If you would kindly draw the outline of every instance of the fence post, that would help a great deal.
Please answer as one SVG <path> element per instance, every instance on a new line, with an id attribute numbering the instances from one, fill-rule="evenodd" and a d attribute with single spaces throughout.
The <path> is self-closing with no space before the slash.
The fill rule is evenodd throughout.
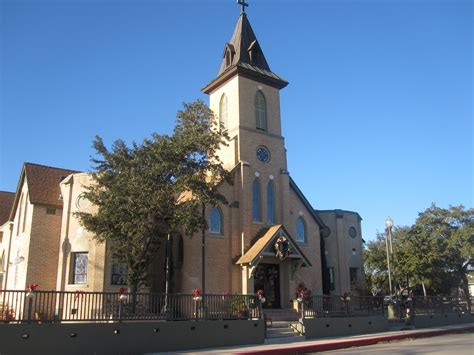
<path id="1" fill-rule="evenodd" d="M 119 322 L 122 322 L 122 307 L 123 305 L 121 301 L 119 301 Z"/>
<path id="2" fill-rule="evenodd" d="M 28 323 L 32 322 L 31 321 L 32 305 L 33 302 L 32 297 L 29 297 L 28 300 Z"/>

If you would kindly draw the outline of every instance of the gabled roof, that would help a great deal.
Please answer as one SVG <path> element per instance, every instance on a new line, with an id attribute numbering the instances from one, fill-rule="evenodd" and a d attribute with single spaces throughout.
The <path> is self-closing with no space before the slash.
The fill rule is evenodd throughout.
<path id="1" fill-rule="evenodd" d="M 237 23 L 230 41 L 224 46 L 223 60 L 217 76 L 214 80 L 201 90 L 206 93 L 209 93 L 225 81 L 237 74 L 257 80 L 280 89 L 288 85 L 288 82 L 276 74 L 272 72 L 268 64 L 258 41 L 255 35 L 245 12 L 242 12 Z M 227 63 L 226 53 L 230 51 L 230 63 Z"/>
<path id="2" fill-rule="evenodd" d="M 9 219 L 12 220 L 20 197 L 20 192 L 25 180 L 28 186 L 29 201 L 33 204 L 42 204 L 62 207 L 62 200 L 60 197 L 60 190 L 59 183 L 70 174 L 79 173 L 80 171 L 59 168 L 41 165 L 27 162 L 23 166 L 20 178 L 18 185 L 14 203 L 11 210 Z"/>
<path id="3" fill-rule="evenodd" d="M 15 197 L 15 193 L 12 192 L 8 192 L 0 191 L 0 226 L 7 222 Z"/>
<path id="4" fill-rule="evenodd" d="M 302 192 L 291 177 L 290 178 L 290 186 L 300 199 L 307 209 L 312 217 L 319 226 L 320 228 L 320 233 L 324 236 L 328 236 L 330 233 L 330 229 L 326 225 L 321 218 L 315 211 L 311 205 Z"/>
<path id="5" fill-rule="evenodd" d="M 273 240 L 279 237 L 282 233 L 286 236 L 290 243 L 292 250 L 293 248 L 292 254 L 297 256 L 303 259 L 304 264 L 308 266 L 312 266 L 310 262 L 284 227 L 283 225 L 275 225 L 269 228 L 250 248 L 244 255 L 242 255 L 236 263 L 237 265 L 247 264 L 252 265 L 259 257 L 265 250 L 268 246 L 272 245 Z"/>

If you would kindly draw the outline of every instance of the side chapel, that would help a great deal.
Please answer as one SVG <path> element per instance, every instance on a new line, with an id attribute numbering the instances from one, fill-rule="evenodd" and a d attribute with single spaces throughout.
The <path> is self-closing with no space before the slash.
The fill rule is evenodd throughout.
<path id="1" fill-rule="evenodd" d="M 228 205 L 205 209 L 209 220 L 209 229 L 206 234 L 206 293 L 236 293 L 251 294 L 263 289 L 267 300 L 265 308 L 287 308 L 295 297 L 295 289 L 305 287 L 314 294 L 353 292 L 363 286 L 363 272 L 361 218 L 358 213 L 344 210 L 315 210 L 290 176 L 287 167 L 286 151 L 281 129 L 280 104 L 280 91 L 289 83 L 271 70 L 246 14 L 242 11 L 230 41 L 224 47 L 222 64 L 216 77 L 201 90 L 209 96 L 211 109 L 216 113 L 217 126 L 229 135 L 228 146 L 222 147 L 219 154 L 226 168 L 233 173 L 234 185 L 222 184 L 221 193 L 227 198 Z M 105 245 L 96 243 L 89 232 L 83 228 L 73 214 L 77 211 L 95 209 L 82 195 L 85 186 L 91 183 L 89 174 L 25 163 L 16 194 L 0 193 L 0 210 L 11 212 L 1 214 L 0 227 L 1 255 L 0 286 L 5 289 L 24 289 L 30 282 L 45 285 L 50 289 L 73 291 L 116 291 L 123 286 L 126 270 L 112 260 Z M 172 242 L 172 267 L 171 292 L 190 293 L 195 287 L 201 287 L 201 236 L 174 235 Z M 153 275 L 149 285 L 151 291 L 160 292 L 164 291 L 164 275 L 165 259 L 164 252 L 156 258 Z"/>

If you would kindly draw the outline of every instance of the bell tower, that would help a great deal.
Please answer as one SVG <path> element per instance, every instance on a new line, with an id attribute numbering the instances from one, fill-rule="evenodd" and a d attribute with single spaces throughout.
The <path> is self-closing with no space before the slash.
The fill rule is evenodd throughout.
<path id="1" fill-rule="evenodd" d="M 279 90 L 288 85 L 287 81 L 271 71 L 260 45 L 255 35 L 245 12 L 245 3 L 238 3 L 243 6 L 233 34 L 229 42 L 225 44 L 222 55 L 222 63 L 216 78 L 203 88 L 203 92 L 210 95 L 210 107 L 216 115 L 216 124 L 220 130 L 225 130 L 229 136 L 229 146 L 221 148 L 220 156 L 225 166 L 230 169 L 240 162 L 271 164 L 280 169 L 286 170 L 286 157 L 281 129 Z"/>

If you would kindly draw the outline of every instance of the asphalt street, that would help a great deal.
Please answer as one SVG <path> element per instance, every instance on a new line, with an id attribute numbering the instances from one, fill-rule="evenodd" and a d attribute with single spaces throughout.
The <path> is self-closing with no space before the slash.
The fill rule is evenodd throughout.
<path id="1" fill-rule="evenodd" d="M 474 333 L 463 333 L 461 334 L 451 334 L 420 339 L 408 339 L 400 341 L 361 347 L 326 352 L 324 353 L 337 354 L 380 354 L 389 355 L 393 354 L 402 355 L 420 354 L 455 355 L 474 355 Z"/>

